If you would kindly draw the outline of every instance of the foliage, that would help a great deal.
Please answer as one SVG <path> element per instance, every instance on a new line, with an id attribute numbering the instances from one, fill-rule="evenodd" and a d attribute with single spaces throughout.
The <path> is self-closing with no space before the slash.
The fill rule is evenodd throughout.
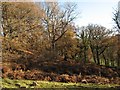
<path id="1" fill-rule="evenodd" d="M 100 76 L 101 74 L 105 76 L 106 75 L 114 75 L 119 76 L 119 66 L 120 62 L 119 58 L 120 46 L 119 41 L 120 37 L 119 33 L 117 34 L 113 34 L 112 30 L 110 30 L 100 25 L 94 24 L 90 24 L 87 26 L 79 27 L 77 28 L 74 23 L 74 19 L 76 19 L 77 13 L 75 13 L 76 8 L 76 4 L 70 3 L 66 3 L 63 8 L 63 5 L 61 8 L 60 3 L 56 2 L 44 2 L 38 3 L 28 2 L 24 3 L 16 2 L 2 2 L 1 5 L 2 14 L 3 42 L 2 41 L 3 62 L 10 62 L 13 71 L 9 72 L 11 70 L 7 68 L 6 68 L 5 72 L 7 72 L 6 76 L 8 75 L 9 77 L 14 78 L 21 78 L 20 75 L 23 77 L 25 73 L 21 71 L 26 71 L 32 69 L 32 68 L 36 69 L 42 69 L 46 72 L 55 72 L 60 74 L 62 73 L 63 74 L 67 73 L 72 74 L 75 72 L 76 75 L 82 71 L 85 74 L 91 74 L 95 68 L 95 73 Z M 98 66 L 103 65 L 107 66 L 116 67 L 117 72 L 113 74 L 109 74 L 107 73 L 109 72 L 113 72 L 115 71 L 109 69 L 109 71 L 103 69 L 104 72 L 101 71 L 100 72 L 100 68 L 95 67 L 89 67 L 88 63 L 94 63 L 100 65 Z M 31 76 L 27 75 L 26 78 L 32 78 L 32 74 Z M 115 15 L 115 22 L 117 19 L 117 12 Z M 78 65 L 80 64 L 79 63 L 83 64 L 83 67 Z M 45 78 L 51 80 L 49 76 Z M 118 22 L 115 23 L 118 24 Z M 78 62 L 76 63 L 73 62 Z M 16 65 L 13 64 L 15 63 Z M 75 70 L 73 71 L 70 70 Z"/>

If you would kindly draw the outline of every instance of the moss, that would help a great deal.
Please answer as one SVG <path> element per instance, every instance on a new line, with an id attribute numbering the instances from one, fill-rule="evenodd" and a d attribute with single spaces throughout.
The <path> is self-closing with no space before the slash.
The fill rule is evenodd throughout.
<path id="1" fill-rule="evenodd" d="M 34 81 L 32 80 L 15 80 L 7 79 L 3 79 L 2 82 L 2 87 L 5 88 L 20 88 L 18 87 L 20 86 L 16 86 L 16 84 L 21 86 L 20 87 L 28 88 L 84 88 L 82 87 L 89 88 L 109 88 L 118 86 L 120 85 L 112 84 L 104 84 L 106 85 L 98 84 L 94 84 L 90 83 L 86 84 L 80 83 L 67 83 L 55 82 L 41 81 L 35 81 L 37 84 L 36 86 L 30 86 Z"/>

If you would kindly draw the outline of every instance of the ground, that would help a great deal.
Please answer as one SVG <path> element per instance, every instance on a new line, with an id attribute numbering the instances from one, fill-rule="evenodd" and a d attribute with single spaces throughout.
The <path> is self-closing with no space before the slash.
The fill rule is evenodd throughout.
<path id="1" fill-rule="evenodd" d="M 42 81 L 34 80 L 13 80 L 6 78 L 7 79 L 3 79 L 2 82 L 2 87 L 5 88 L 116 88 L 120 85 L 112 84 L 108 84 L 102 85 L 103 84 L 98 84 L 86 83 L 88 84 L 80 83 L 69 83 L 55 82 Z"/>
<path id="2" fill-rule="evenodd" d="M 68 86 L 71 87 L 77 87 L 77 85 L 80 86 L 86 84 L 84 85 L 89 86 L 90 83 L 92 86 L 97 85 L 99 88 L 99 85 L 104 85 L 108 87 L 114 85 L 120 86 L 120 69 L 111 67 L 107 67 L 94 64 L 95 63 L 90 63 L 84 64 L 80 62 L 76 61 L 61 61 L 58 60 L 54 61 L 42 61 L 39 63 L 32 63 L 32 65 L 28 67 L 25 67 L 24 64 L 8 63 L 3 63 L 2 72 L 3 84 L 4 82 L 3 87 L 7 87 L 7 86 L 18 87 L 13 84 L 13 86 L 12 83 L 7 84 L 6 81 L 5 77 L 6 78 L 9 78 L 7 82 L 9 81 L 9 79 L 13 81 L 10 81 L 14 83 L 17 82 L 21 82 L 22 80 L 26 82 L 27 79 L 29 83 L 29 80 L 36 80 L 41 82 L 42 81 L 47 81 L 51 82 L 49 87 L 59 87 L 60 86 L 61 88 L 63 84 L 58 83 L 60 84 L 57 86 L 55 83 L 55 86 L 53 82 L 60 82 L 65 83 L 66 87 Z M 73 85 L 69 84 L 72 83 L 73 83 Z M 83 83 L 82 84 L 78 84 L 79 83 Z M 36 86 L 39 87 L 39 86 L 40 85 Z M 78 83 L 76 84 L 74 83 Z M 28 87 L 27 85 L 26 87 Z M 17 80 L 19 81 L 16 81 Z M 51 85 L 52 83 L 52 86 Z M 40 86 L 41 88 L 41 85 Z"/>

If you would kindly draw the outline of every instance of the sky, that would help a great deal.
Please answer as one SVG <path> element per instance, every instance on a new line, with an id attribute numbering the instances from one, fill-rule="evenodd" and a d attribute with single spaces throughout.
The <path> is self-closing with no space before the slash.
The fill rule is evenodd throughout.
<path id="1" fill-rule="evenodd" d="M 112 21 L 113 15 L 113 11 L 114 13 L 117 8 L 118 8 L 118 4 L 119 0 L 46 0 L 47 1 L 51 1 L 52 3 L 52 1 L 67 2 L 74 2 L 78 5 L 77 6 L 76 12 L 80 13 L 78 17 L 75 21 L 75 24 L 81 27 L 81 26 L 85 26 L 89 24 L 98 24 L 110 29 L 112 29 L 115 24 L 113 20 Z M 39 0 L 36 1 L 41 1 Z M 42 0 L 42 1 L 44 1 L 45 0 Z"/>
<path id="2" fill-rule="evenodd" d="M 112 21 L 113 16 L 113 12 L 115 12 L 115 8 L 116 10 L 118 5 L 116 4 L 119 2 L 79 2 L 77 3 L 78 5 L 78 10 L 76 11 L 80 12 L 79 18 L 75 21 L 75 25 L 76 24 L 79 26 L 85 26 L 89 24 L 98 24 L 111 29 L 113 27 L 114 23 L 113 19 Z"/>

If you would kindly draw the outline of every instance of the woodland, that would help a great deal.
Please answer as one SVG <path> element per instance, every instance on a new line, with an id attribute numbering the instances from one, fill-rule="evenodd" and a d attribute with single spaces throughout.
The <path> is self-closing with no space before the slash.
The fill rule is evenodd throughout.
<path id="1" fill-rule="evenodd" d="M 77 20 L 78 13 L 76 12 L 77 4 L 73 3 L 67 3 L 61 4 L 58 2 L 41 2 L 37 3 L 29 2 L 0 2 L 0 7 L 2 11 L 1 19 L 2 29 L 0 38 L 2 41 L 2 63 L 1 68 L 2 74 L 1 76 L 3 80 L 7 78 L 11 80 L 37 80 L 42 81 L 59 82 L 70 83 L 68 82 L 77 83 L 81 83 L 85 84 L 89 83 L 98 84 L 116 84 L 120 87 L 120 32 L 119 15 L 119 11 L 114 11 L 113 18 L 115 24 L 115 28 L 110 30 L 103 26 L 96 24 L 90 24 L 86 26 L 81 26 L 83 27 L 76 26 L 74 21 Z M 32 86 L 38 86 L 34 81 Z M 17 84 L 14 84 L 18 87 L 21 87 Z"/>

